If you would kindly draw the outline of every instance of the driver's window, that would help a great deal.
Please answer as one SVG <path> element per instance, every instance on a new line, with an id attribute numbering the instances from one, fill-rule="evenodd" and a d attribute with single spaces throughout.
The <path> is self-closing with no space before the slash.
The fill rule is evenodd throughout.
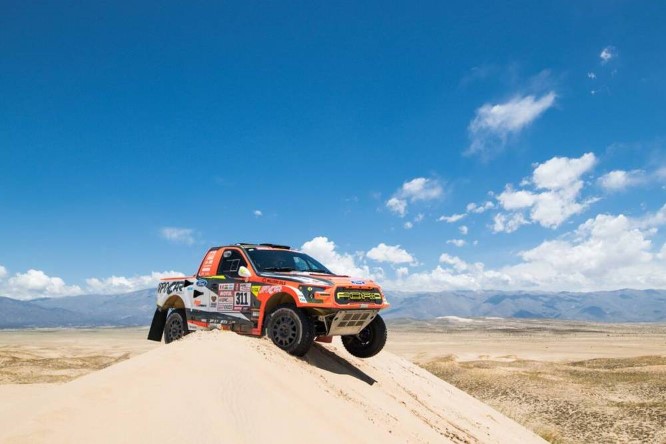
<path id="1" fill-rule="evenodd" d="M 310 269 L 310 268 L 307 262 L 303 259 L 297 256 L 293 256 L 294 264 L 294 268 L 299 271 L 306 271 Z"/>
<path id="2" fill-rule="evenodd" d="M 242 254 L 237 250 L 233 249 L 228 249 L 223 252 L 217 274 L 220 275 L 230 275 L 238 278 L 238 271 L 241 266 L 246 266 L 247 268 L 247 263 L 244 258 Z"/>

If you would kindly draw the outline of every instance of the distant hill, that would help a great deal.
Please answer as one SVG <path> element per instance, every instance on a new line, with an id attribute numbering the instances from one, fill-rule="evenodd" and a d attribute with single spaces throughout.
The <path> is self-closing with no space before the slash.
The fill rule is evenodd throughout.
<path id="1" fill-rule="evenodd" d="M 386 318 L 401 318 L 430 319 L 441 316 L 525 318 L 545 318 L 602 322 L 666 322 L 666 290 L 626 290 L 581 293 L 563 292 L 517 292 L 495 291 L 460 291 L 426 292 L 421 293 L 409 292 L 385 291 L 392 306 L 385 313 Z"/>
<path id="2" fill-rule="evenodd" d="M 453 291 L 435 292 L 403 292 L 385 291 L 392 306 L 382 313 L 388 319 L 402 318 L 431 319 L 443 316 L 525 318 L 543 318 L 603 322 L 666 322 L 666 290 L 624 290 L 582 293 L 560 292 Z M 0 328 L 66 327 L 133 326 L 150 325 L 155 307 L 155 289 L 147 289 L 118 295 L 103 295 L 95 294 L 56 298 L 46 298 L 24 301 L 0 296 Z"/>
<path id="3" fill-rule="evenodd" d="M 100 295 L 96 294 L 54 298 L 44 298 L 27 301 L 22 301 L 0 296 L 0 328 L 60 327 L 115 326 L 137 326 L 150 324 L 155 308 L 155 289 L 149 289 L 116 295 Z"/>

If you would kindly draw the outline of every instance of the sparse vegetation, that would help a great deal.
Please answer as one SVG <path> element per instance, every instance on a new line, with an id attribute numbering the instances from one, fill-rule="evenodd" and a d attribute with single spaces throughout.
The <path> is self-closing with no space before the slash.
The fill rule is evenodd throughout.
<path id="1" fill-rule="evenodd" d="M 421 364 L 434 374 L 468 392 L 533 430 L 551 443 L 607 442 L 663 442 L 666 438 L 666 356 L 644 356 L 632 358 L 597 359 L 569 362 L 542 362 L 516 359 L 511 361 L 479 360 L 459 363 L 449 355 Z"/>

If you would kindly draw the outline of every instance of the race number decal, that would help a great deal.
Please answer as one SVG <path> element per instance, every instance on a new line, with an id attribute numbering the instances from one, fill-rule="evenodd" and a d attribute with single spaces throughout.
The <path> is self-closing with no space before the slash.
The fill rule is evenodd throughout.
<path id="1" fill-rule="evenodd" d="M 251 292 L 247 291 L 236 291 L 234 295 L 234 310 L 239 310 L 245 307 L 251 307 Z"/>

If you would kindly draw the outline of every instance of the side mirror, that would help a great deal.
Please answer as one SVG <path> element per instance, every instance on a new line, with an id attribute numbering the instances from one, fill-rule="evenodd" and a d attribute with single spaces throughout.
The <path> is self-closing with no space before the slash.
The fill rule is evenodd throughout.
<path id="1" fill-rule="evenodd" d="M 249 269 L 248 268 L 244 266 L 240 266 L 238 271 L 238 275 L 241 277 L 245 278 L 249 278 L 251 277 L 251 273 Z"/>

